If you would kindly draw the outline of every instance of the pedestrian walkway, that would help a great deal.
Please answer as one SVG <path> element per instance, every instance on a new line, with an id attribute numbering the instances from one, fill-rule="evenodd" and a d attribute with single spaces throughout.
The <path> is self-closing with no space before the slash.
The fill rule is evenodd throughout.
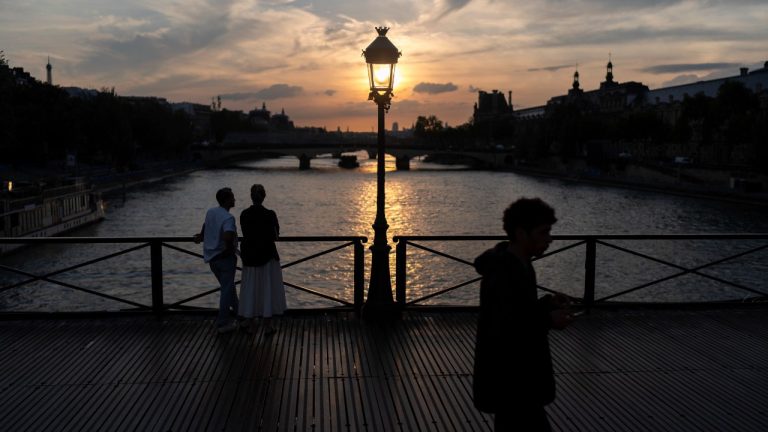
<path id="1" fill-rule="evenodd" d="M 393 326 L 361 323 L 352 313 L 317 313 L 288 316 L 277 323 L 279 330 L 272 336 L 242 332 L 220 335 L 214 331 L 210 316 L 187 315 L 115 317 L 84 319 L 8 320 L 0 322 L 0 422 L 5 430 L 146 430 L 449 431 L 492 430 L 492 418 L 473 409 L 471 398 L 471 378 L 476 312 L 407 311 Z M 704 310 L 657 310 L 647 309 L 601 310 L 582 317 L 564 332 L 551 332 L 559 399 L 548 408 L 555 431 L 768 431 L 768 309 L 760 308 Z"/>

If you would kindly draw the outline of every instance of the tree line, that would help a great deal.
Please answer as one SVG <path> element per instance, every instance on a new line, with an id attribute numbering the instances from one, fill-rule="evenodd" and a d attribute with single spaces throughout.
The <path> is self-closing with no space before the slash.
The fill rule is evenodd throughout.
<path id="1" fill-rule="evenodd" d="M 61 87 L 45 84 L 32 79 L 18 83 L 4 56 L 0 56 L 0 150 L 6 163 L 29 163 L 46 164 L 52 161 L 62 161 L 70 154 L 76 155 L 79 162 L 110 165 L 118 170 L 132 169 L 143 159 L 170 159 L 183 157 L 193 139 L 194 130 L 188 115 L 182 111 L 173 111 L 168 103 L 152 98 L 122 98 L 115 93 L 114 88 L 103 88 L 94 94 L 72 97 Z"/>

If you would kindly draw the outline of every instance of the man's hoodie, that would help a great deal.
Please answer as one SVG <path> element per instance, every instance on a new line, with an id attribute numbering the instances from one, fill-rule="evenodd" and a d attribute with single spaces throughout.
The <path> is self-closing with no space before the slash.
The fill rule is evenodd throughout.
<path id="1" fill-rule="evenodd" d="M 483 412 L 496 412 L 512 405 L 544 406 L 554 399 L 554 381 L 547 333 L 551 326 L 550 311 L 550 296 L 537 299 L 536 277 L 532 266 L 513 255 L 509 249 L 509 242 L 502 242 L 475 258 L 475 268 L 482 276 L 474 369 L 473 391 L 475 406 Z"/>

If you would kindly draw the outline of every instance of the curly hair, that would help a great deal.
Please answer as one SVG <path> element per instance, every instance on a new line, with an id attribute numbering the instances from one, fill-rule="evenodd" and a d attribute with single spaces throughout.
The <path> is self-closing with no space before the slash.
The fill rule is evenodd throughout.
<path id="1" fill-rule="evenodd" d="M 521 228 L 527 231 L 531 231 L 536 227 L 542 225 L 553 225 L 557 220 L 555 216 L 555 210 L 549 205 L 539 198 L 520 198 L 512 203 L 505 209 L 503 217 L 503 229 L 513 241 L 516 228 Z"/>

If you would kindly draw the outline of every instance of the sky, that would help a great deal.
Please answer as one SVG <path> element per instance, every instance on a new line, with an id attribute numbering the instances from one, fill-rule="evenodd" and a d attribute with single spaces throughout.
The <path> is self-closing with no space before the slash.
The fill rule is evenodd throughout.
<path id="1" fill-rule="evenodd" d="M 265 103 L 273 113 L 284 109 L 296 125 L 371 132 L 376 124 L 376 106 L 368 99 L 367 76 L 362 50 L 376 37 L 375 26 L 390 26 L 388 36 L 401 52 L 392 107 L 387 116 L 387 129 L 394 122 L 409 128 L 419 115 L 434 115 L 453 127 L 470 120 L 478 90 L 511 92 L 515 109 L 537 106 L 570 88 L 574 71 L 578 68 L 582 90 L 595 89 L 604 78 L 610 52 L 616 81 L 639 81 L 653 88 L 738 74 L 739 67 L 760 68 L 768 58 L 768 0 L 481 0 L 381 1 L 361 0 L 24 0 L 0 0 L 0 48 L 11 65 L 22 67 L 44 81 L 46 59 L 50 56 L 56 85 L 99 89 L 108 87 L 125 96 L 159 96 L 174 102 L 210 103 L 212 97 L 221 96 L 223 108 L 248 111 Z"/>

